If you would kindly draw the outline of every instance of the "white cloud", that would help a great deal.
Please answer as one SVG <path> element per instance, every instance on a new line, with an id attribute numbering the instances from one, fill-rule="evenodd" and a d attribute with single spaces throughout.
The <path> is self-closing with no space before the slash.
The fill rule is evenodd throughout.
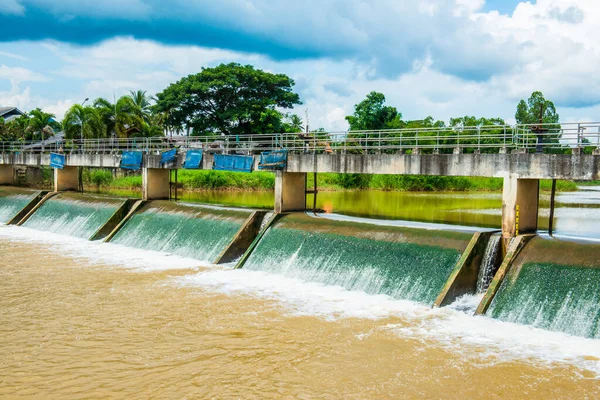
<path id="1" fill-rule="evenodd" d="M 317 15 L 316 11 L 299 5 L 291 5 L 289 27 L 277 33 L 298 44 L 314 41 L 323 48 L 340 45 L 343 53 L 346 39 L 351 38 L 360 46 L 375 45 L 377 54 L 390 53 L 386 58 L 371 57 L 370 51 L 366 56 L 277 61 L 263 55 L 182 45 L 175 46 L 127 37 L 112 39 L 93 46 L 81 47 L 55 42 L 44 42 L 40 45 L 50 50 L 63 65 L 58 69 L 42 73 L 22 68 L 0 67 L 0 81 L 18 78 L 18 82 L 31 81 L 31 88 L 79 86 L 71 92 L 63 90 L 60 98 L 45 92 L 45 100 L 29 98 L 29 104 L 44 105 L 60 111 L 70 103 L 65 98 L 106 97 L 111 99 L 114 91 L 118 97 L 130 90 L 144 89 L 154 94 L 184 76 L 223 62 L 248 63 L 269 71 L 285 73 L 294 78 L 304 103 L 294 111 L 303 116 L 306 108 L 310 111 L 311 126 L 335 130 L 346 129 L 345 115 L 352 113 L 353 106 L 372 90 L 383 92 L 391 105 L 396 106 L 407 119 L 420 119 L 430 115 L 439 120 L 468 114 L 491 117 L 498 116 L 512 122 L 517 102 L 535 90 L 541 90 L 558 105 L 563 120 L 600 119 L 600 75 L 596 71 L 600 61 L 600 43 L 597 39 L 595 21 L 600 20 L 600 9 L 594 0 L 539 0 L 534 4 L 522 2 L 511 16 L 481 12 L 482 0 L 426 0 L 417 6 L 397 2 L 368 6 L 362 5 L 338 7 L 335 15 Z M 448 8 L 459 12 L 462 24 L 423 24 L 424 18 L 443 18 Z M 414 19 L 401 29 L 411 30 L 410 37 L 399 35 L 397 13 L 411 11 L 405 18 Z M 265 9 L 250 2 L 243 2 L 244 14 L 264 17 Z M 293 28 L 308 21 L 312 23 L 301 41 L 293 35 Z M 406 59 L 412 60 L 401 75 L 377 73 L 388 68 L 391 73 Z M 212 5 L 207 8 L 219 18 L 227 18 Z M 21 101 L 32 96 L 21 91 Z M 269 29 L 277 27 L 283 22 L 274 21 Z M 51 82 L 43 82 L 50 76 L 59 76 Z M 422 43 L 415 53 L 410 47 Z M 258 22 L 244 21 L 253 26 Z"/>
<path id="2" fill-rule="evenodd" d="M 49 80 L 43 75 L 35 72 L 28 69 L 17 67 L 9 67 L 3 64 L 0 67 L 0 79 L 4 79 L 14 83 L 27 82 L 43 82 Z"/>

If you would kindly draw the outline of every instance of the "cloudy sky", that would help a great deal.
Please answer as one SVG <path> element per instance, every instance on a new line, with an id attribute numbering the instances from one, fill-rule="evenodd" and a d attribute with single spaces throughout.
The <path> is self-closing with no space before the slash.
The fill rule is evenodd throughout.
<path id="1" fill-rule="evenodd" d="M 503 118 L 512 123 L 517 102 L 537 89 L 556 103 L 563 122 L 600 120 L 600 7 L 597 0 L 540 0 L 529 2 L 514 0 L 227 0 L 0 0 L 0 105 L 15 105 L 24 110 L 40 107 L 61 117 L 69 106 L 88 98 L 120 96 L 130 90 L 145 89 L 152 95 L 185 75 L 198 72 L 204 67 L 231 62 L 250 64 L 269 71 L 286 73 L 296 81 L 296 89 L 304 103 L 296 111 L 302 115 L 308 109 L 312 126 L 335 130 L 346 130 L 344 118 L 367 93 L 373 90 L 384 92 L 389 104 L 396 106 L 406 119 L 421 119 L 429 115 L 447 121 L 450 117 L 469 115 Z"/>

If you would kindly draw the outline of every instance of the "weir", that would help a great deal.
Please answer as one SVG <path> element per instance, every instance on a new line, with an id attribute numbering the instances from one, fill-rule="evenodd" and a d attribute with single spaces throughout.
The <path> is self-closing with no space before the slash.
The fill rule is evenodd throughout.
<path id="1" fill-rule="evenodd" d="M 144 249 L 171 253 L 184 257 L 193 258 L 210 263 L 214 262 L 223 251 L 227 248 L 246 221 L 252 215 L 251 211 L 177 203 L 156 200 L 146 203 L 116 234 L 110 242 L 127 246 Z"/>
<path id="2" fill-rule="evenodd" d="M 89 240 L 113 215 L 126 201 L 122 199 L 117 199 L 78 194 L 79 193 L 61 193 L 46 201 L 37 211 L 27 219 L 23 226 L 39 230 L 77 237 Z"/>
<path id="3" fill-rule="evenodd" d="M 24 189 L 9 187 L 0 187 L 0 224 L 10 224 L 17 216 L 21 214 L 23 210 L 27 210 L 28 206 L 41 196 L 43 192 L 39 191 Z"/>
<path id="4" fill-rule="evenodd" d="M 473 235 L 466 232 L 417 229 L 349 221 L 337 221 L 300 214 L 290 214 L 279 218 L 265 234 L 245 263 L 246 269 L 266 272 L 309 281 L 341 286 L 349 290 L 360 290 L 370 294 L 385 294 L 397 299 L 412 300 L 432 305 Z"/>
<path id="5" fill-rule="evenodd" d="M 591 338 L 600 338 L 600 245 L 575 243 L 539 237 L 535 237 L 521 252 L 508 272 L 490 306 L 486 315 L 505 321 L 530 325 L 544 329 L 564 332 L 569 334 Z"/>

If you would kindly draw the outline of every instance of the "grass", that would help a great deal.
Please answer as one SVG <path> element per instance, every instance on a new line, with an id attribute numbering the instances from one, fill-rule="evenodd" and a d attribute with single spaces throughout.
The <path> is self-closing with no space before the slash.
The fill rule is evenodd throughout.
<path id="1" fill-rule="evenodd" d="M 459 177 L 426 176 L 392 175 L 373 175 L 322 173 L 317 176 L 318 189 L 322 191 L 353 190 L 410 191 L 501 191 L 503 186 L 503 178 Z M 193 171 L 189 170 L 179 170 L 178 175 L 178 182 L 187 190 L 220 190 L 243 191 L 269 191 L 274 189 L 275 183 L 275 174 L 270 172 L 261 172 L 245 173 L 204 170 Z M 142 187 L 142 179 L 140 175 L 125 176 L 114 178 L 112 171 L 99 169 L 85 169 L 83 176 L 85 185 L 100 188 L 123 189 L 138 189 Z M 576 191 L 578 185 L 573 181 L 559 180 L 557 184 L 557 191 Z M 542 180 L 540 184 L 541 190 L 547 191 L 551 190 L 551 180 Z M 313 174 L 308 174 L 307 185 L 311 189 L 314 185 Z"/>

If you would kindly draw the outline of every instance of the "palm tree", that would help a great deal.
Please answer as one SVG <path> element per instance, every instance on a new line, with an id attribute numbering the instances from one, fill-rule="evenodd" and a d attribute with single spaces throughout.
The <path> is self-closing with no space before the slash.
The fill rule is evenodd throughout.
<path id="1" fill-rule="evenodd" d="M 130 97 L 124 96 L 117 100 L 115 104 L 110 103 L 109 101 L 103 98 L 98 98 L 94 101 L 93 105 L 101 117 L 106 127 L 107 132 L 105 136 L 110 136 L 125 137 L 128 127 L 133 126 L 135 121 L 134 112 L 134 106 Z"/>
<path id="2" fill-rule="evenodd" d="M 75 104 L 66 112 L 62 125 L 67 137 L 74 139 L 82 137 L 86 138 L 102 138 L 106 137 L 107 130 L 100 112 L 97 108 L 90 106 L 82 106 L 79 104 Z"/>
<path id="3" fill-rule="evenodd" d="M 55 115 L 51 113 L 44 113 L 41 109 L 37 108 L 31 111 L 27 129 L 25 130 L 35 136 L 35 135 L 39 134 L 41 136 L 41 140 L 44 141 L 44 135 L 49 136 L 55 134 L 51 126 L 54 123 Z"/>
<path id="4" fill-rule="evenodd" d="M 132 106 L 133 107 L 132 112 L 139 120 L 148 123 L 151 115 L 151 107 L 150 98 L 146 95 L 147 91 L 138 90 L 136 91 L 130 91 L 130 93 L 127 97 L 131 100 Z"/>
<path id="5" fill-rule="evenodd" d="M 304 130 L 303 122 L 301 118 L 296 114 L 292 114 L 289 118 L 291 129 L 295 132 L 303 132 Z"/>

